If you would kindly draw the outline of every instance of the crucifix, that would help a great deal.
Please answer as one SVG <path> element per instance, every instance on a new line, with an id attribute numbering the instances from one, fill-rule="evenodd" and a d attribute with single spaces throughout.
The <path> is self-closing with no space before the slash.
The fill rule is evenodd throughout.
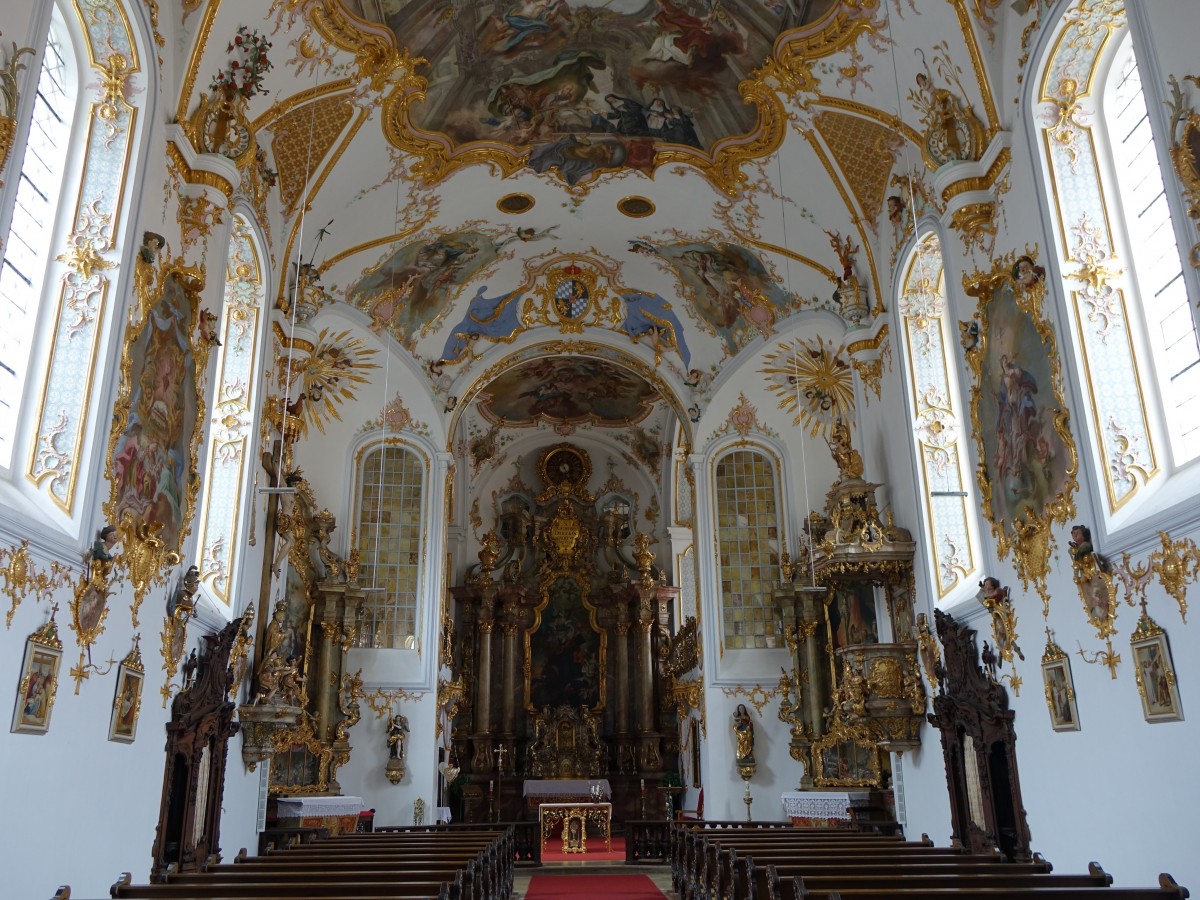
<path id="1" fill-rule="evenodd" d="M 492 752 L 497 760 L 496 770 L 497 772 L 497 791 L 495 805 L 495 813 L 496 817 L 495 821 L 500 821 L 500 812 L 502 796 L 503 763 L 506 749 L 502 744 Z"/>
<path id="2" fill-rule="evenodd" d="M 1113 680 L 1117 679 L 1117 669 L 1121 661 L 1120 653 L 1115 653 L 1111 641 L 1111 637 L 1107 637 L 1106 642 L 1107 650 L 1097 650 L 1089 660 L 1086 651 L 1079 645 L 1078 653 L 1087 664 L 1105 664 L 1109 669 Z"/>

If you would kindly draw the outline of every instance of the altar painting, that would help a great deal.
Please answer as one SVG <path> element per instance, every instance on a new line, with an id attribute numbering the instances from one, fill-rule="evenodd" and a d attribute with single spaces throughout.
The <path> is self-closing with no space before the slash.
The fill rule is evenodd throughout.
<path id="1" fill-rule="evenodd" d="M 111 498 L 105 512 L 113 523 L 123 523 L 128 517 L 132 531 L 142 526 L 161 527 L 156 536 L 169 549 L 179 549 L 189 519 L 196 489 L 196 457 L 203 417 L 203 403 L 198 390 L 198 362 L 189 336 L 195 332 L 198 301 L 180 274 L 170 271 L 164 276 L 158 300 L 151 305 L 125 347 L 122 361 L 123 387 L 114 412 L 114 439 L 110 449 Z"/>
<path id="2" fill-rule="evenodd" d="M 750 134 L 760 129 L 762 112 L 757 104 L 714 102 L 717 97 L 737 97 L 740 80 L 769 59 L 775 40 L 783 31 L 819 17 L 834 5 L 833 0 L 816 0 L 797 13 L 795 2 L 714 5 L 700 0 L 518 0 L 509 3 L 461 5 L 448 17 L 444 5 L 425 2 L 384 4 L 378 0 L 341 0 L 353 14 L 391 29 L 399 46 L 428 62 L 417 70 L 429 86 L 407 110 L 407 129 L 443 135 L 453 152 L 466 145 L 495 141 L 530 151 L 527 164 L 539 171 L 557 170 L 568 183 L 578 183 L 598 171 L 627 168 L 650 170 L 658 146 L 678 146 L 708 153 L 722 139 Z M 401 141 L 420 139 L 402 132 Z"/>
<path id="3" fill-rule="evenodd" d="M 1047 518 L 1058 521 L 1067 513 L 1059 511 L 1074 485 L 1075 453 L 1067 425 L 1068 415 L 1063 402 L 1055 339 L 1049 324 L 1040 320 L 1042 285 L 1022 287 L 1008 277 L 994 278 L 980 301 L 980 344 L 973 366 L 977 366 L 978 381 L 973 391 L 972 418 L 981 458 L 979 477 L 983 497 L 989 498 L 984 508 L 995 528 L 1011 537 L 1015 535 L 1015 523 Z"/>
<path id="4" fill-rule="evenodd" d="M 879 642 L 878 627 L 873 588 L 869 583 L 838 584 L 829 596 L 827 611 L 831 650 L 836 651 L 847 646 Z"/>
<path id="5" fill-rule="evenodd" d="M 648 415 L 659 395 L 651 385 L 631 372 L 602 360 L 578 358 L 544 358 L 509 370 L 495 379 L 488 387 L 480 409 L 490 421 L 516 425 L 533 424 L 539 420 L 604 424 L 627 424 L 640 421 Z"/>
<path id="6" fill-rule="evenodd" d="M 531 710 L 557 706 L 601 708 L 604 701 L 603 679 L 606 643 L 603 635 L 591 624 L 594 612 L 586 600 L 580 582 L 569 576 L 561 576 L 550 583 L 545 591 L 545 603 L 533 628 L 526 633 L 526 652 L 529 663 L 529 679 L 526 685 L 526 708 Z"/>

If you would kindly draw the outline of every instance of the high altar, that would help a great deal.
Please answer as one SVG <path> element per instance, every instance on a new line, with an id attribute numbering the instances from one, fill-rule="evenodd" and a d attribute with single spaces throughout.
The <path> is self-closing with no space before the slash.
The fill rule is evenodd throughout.
<path id="1" fill-rule="evenodd" d="M 562 442 L 544 449 L 536 462 L 541 489 L 516 490 L 498 498 L 499 526 L 484 536 L 478 565 L 454 591 L 458 614 L 454 627 L 461 637 L 454 674 L 467 688 L 452 728 L 452 747 L 465 772 L 498 785 L 494 814 L 499 818 L 520 816 L 529 781 L 603 780 L 619 818 L 640 818 L 638 781 L 677 771 L 678 723 L 661 702 L 671 677 L 663 668 L 671 636 L 670 612 L 678 589 L 661 584 L 646 535 L 634 534 L 633 499 L 614 489 L 593 494 L 586 489 L 593 465 L 586 451 Z M 552 793 L 553 799 L 588 801 L 568 791 Z"/>

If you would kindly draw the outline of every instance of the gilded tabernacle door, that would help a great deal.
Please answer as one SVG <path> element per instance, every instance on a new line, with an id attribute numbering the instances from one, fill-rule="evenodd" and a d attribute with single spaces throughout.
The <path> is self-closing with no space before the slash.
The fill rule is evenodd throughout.
<path id="1" fill-rule="evenodd" d="M 553 575 L 544 580 L 541 605 L 536 610 L 533 624 L 525 634 L 526 673 L 525 690 L 525 708 L 530 712 L 548 707 L 567 706 L 573 708 L 587 707 L 597 712 L 605 707 L 606 632 L 596 624 L 596 609 L 588 602 L 586 581 L 571 575 Z"/>

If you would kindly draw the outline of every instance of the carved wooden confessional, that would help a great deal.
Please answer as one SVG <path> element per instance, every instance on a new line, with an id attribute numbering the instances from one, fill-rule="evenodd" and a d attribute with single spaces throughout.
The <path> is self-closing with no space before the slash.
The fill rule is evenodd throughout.
<path id="1" fill-rule="evenodd" d="M 166 763 L 159 821 L 153 848 L 152 880 L 163 881 L 169 865 L 175 864 L 179 871 L 197 871 L 211 855 L 219 855 L 219 836 L 222 799 L 229 739 L 239 730 L 234 718 L 235 705 L 230 699 L 230 652 L 242 622 L 237 618 L 218 633 L 202 637 L 201 651 L 194 664 L 185 665 L 185 688 L 173 700 L 171 721 L 167 724 Z"/>
<path id="2" fill-rule="evenodd" d="M 941 731 L 952 818 L 952 837 L 973 853 L 983 853 L 998 848 L 1008 860 L 1031 861 L 1030 835 L 1020 790 L 1015 745 L 1014 712 L 1009 709 L 1007 690 L 988 676 L 980 664 L 975 631 L 939 611 L 935 611 L 937 632 L 944 649 L 944 658 L 936 667 L 939 689 L 928 721 Z M 985 642 L 985 654 L 991 651 Z"/>

